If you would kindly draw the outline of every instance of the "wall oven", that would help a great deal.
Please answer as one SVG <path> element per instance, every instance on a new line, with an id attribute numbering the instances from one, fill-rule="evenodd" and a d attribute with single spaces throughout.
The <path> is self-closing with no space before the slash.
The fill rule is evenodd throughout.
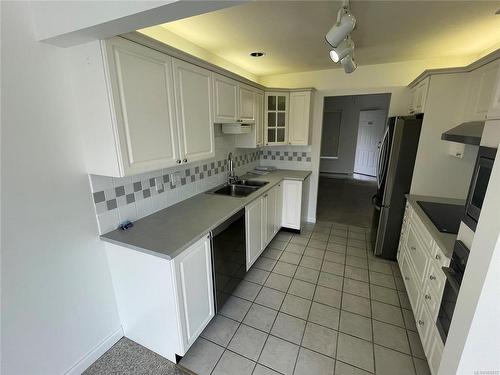
<path id="1" fill-rule="evenodd" d="M 446 281 L 439 311 L 436 323 L 437 328 L 444 343 L 446 340 L 451 323 L 453 314 L 457 300 L 461 283 L 463 278 L 469 254 L 469 250 L 461 241 L 457 240 L 454 248 L 449 267 L 441 267 L 446 276 Z"/>
<path id="2" fill-rule="evenodd" d="M 495 148 L 485 147 L 480 147 L 478 153 L 466 203 L 465 214 L 463 220 L 471 229 L 475 231 L 480 214 L 492 169 L 497 150 Z"/>

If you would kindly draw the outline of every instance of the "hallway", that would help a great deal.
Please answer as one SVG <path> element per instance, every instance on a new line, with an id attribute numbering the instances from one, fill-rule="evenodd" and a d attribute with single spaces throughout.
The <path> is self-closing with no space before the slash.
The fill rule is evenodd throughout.
<path id="1" fill-rule="evenodd" d="M 333 178 L 320 176 L 319 181 L 317 208 L 317 221 L 341 222 L 349 225 L 353 225 L 363 227 L 370 227 L 373 213 L 373 208 L 371 204 L 371 198 L 377 192 L 376 182 L 372 180 L 368 181 L 346 177 Z"/>

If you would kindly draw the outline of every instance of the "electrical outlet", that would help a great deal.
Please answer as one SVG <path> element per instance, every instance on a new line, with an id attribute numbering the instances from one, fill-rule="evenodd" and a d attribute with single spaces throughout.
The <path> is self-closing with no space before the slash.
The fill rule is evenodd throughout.
<path id="1" fill-rule="evenodd" d="M 164 185 L 162 179 L 162 177 L 156 177 L 155 180 L 155 184 L 156 190 L 159 194 L 162 191 L 164 191 Z"/>

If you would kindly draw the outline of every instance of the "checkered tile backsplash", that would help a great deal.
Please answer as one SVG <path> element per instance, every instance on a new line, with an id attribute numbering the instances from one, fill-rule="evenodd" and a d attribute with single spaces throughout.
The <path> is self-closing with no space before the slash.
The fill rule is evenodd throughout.
<path id="1" fill-rule="evenodd" d="M 140 175 L 123 178 L 115 178 L 91 175 L 90 179 L 95 207 L 100 233 L 102 234 L 117 228 L 119 224 L 127 220 L 133 221 L 215 187 L 227 181 L 227 159 L 208 160 Z M 234 153 L 235 166 L 240 176 L 260 164 L 267 165 L 275 165 L 279 168 L 304 169 L 310 168 L 311 151 L 288 151 L 281 149 L 265 149 L 261 150 L 239 150 Z"/>

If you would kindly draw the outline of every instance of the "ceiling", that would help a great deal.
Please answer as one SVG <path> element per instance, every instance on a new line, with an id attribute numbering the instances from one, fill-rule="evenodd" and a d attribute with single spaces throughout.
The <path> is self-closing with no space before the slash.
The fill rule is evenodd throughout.
<path id="1" fill-rule="evenodd" d="M 255 1 L 161 25 L 165 29 L 226 60 L 258 76 L 333 68 L 337 66 L 328 57 L 329 46 L 323 37 L 336 20 L 336 14 L 341 5 L 341 1 Z M 355 58 L 359 65 L 367 65 L 419 59 L 470 55 L 478 56 L 482 52 L 500 44 L 500 15 L 494 15 L 500 6 L 498 2 L 470 1 L 351 1 L 351 9 L 357 20 L 357 26 L 352 36 L 356 46 Z M 258 59 L 248 56 L 251 51 L 264 51 L 267 55 Z"/>

